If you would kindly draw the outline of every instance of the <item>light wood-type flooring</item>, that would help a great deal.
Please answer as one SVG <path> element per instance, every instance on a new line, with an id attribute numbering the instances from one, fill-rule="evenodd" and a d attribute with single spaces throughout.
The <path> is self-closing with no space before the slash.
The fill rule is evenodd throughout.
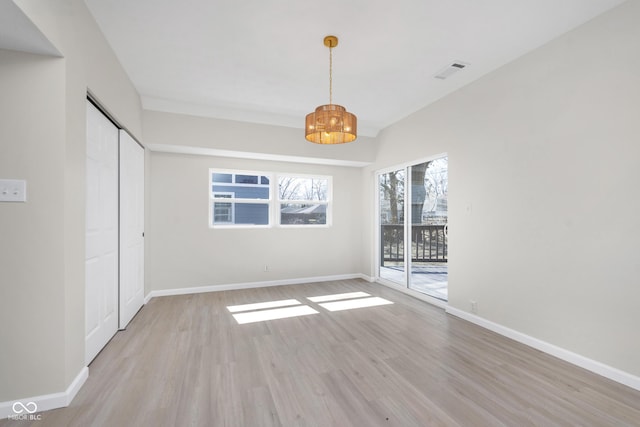
<path id="1" fill-rule="evenodd" d="M 69 407 L 42 413 L 42 420 L 30 424 L 37 427 L 50 426 L 332 426 L 347 427 L 404 426 L 640 426 L 640 393 L 444 313 L 445 311 L 385 287 L 360 280 L 342 281 L 154 298 L 141 310 L 125 331 L 119 332 L 91 364 L 89 378 Z M 316 310 L 317 314 L 238 325 L 226 306 L 293 299 Z M 390 305 L 331 312 L 305 297 L 361 291 L 394 302 Z M 0 425 L 24 426 L 30 423 L 3 421 Z"/>

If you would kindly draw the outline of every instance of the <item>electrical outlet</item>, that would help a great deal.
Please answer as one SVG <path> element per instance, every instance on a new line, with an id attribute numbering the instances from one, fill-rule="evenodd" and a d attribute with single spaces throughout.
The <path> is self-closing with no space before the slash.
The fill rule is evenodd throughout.
<path id="1" fill-rule="evenodd" d="M 26 180 L 18 180 L 0 179 L 0 202 L 26 202 Z"/>
<path id="2" fill-rule="evenodd" d="M 471 307 L 471 311 L 473 314 L 477 314 L 478 312 L 478 305 L 476 301 L 472 300 L 470 302 Z"/>

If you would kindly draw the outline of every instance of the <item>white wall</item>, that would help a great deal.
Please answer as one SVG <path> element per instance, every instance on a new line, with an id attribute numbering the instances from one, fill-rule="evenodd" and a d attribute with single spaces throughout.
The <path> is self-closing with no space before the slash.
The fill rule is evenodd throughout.
<path id="1" fill-rule="evenodd" d="M 145 138 L 149 144 L 173 145 L 183 147 L 193 147 L 241 152 L 323 159 L 335 159 L 348 161 L 373 162 L 377 151 L 375 138 L 360 136 L 352 143 L 329 146 L 310 143 L 305 140 L 303 129 L 248 123 L 151 111 L 145 111 L 143 117 Z M 301 127 L 305 124 L 301 116 Z"/>
<path id="2" fill-rule="evenodd" d="M 638 196 L 640 144 L 640 2 L 631 1 L 490 74 L 383 131 L 379 137 L 380 149 L 375 166 L 365 169 L 363 181 L 370 182 L 372 170 L 447 151 L 449 155 L 449 208 L 450 212 L 449 305 L 470 312 L 470 299 L 478 302 L 478 316 L 632 374 L 640 376 L 640 309 L 640 249 L 640 200 Z M 373 274 L 373 254 L 366 258 L 366 274 Z M 365 251 L 369 252 L 373 244 L 370 232 L 365 234 Z M 365 209 L 373 204 L 370 191 L 363 202 Z"/>
<path id="3" fill-rule="evenodd" d="M 146 292 L 161 290 L 212 285 L 222 285 L 359 273 L 361 269 L 361 230 L 359 226 L 361 198 L 360 169 L 354 168 L 188 155 L 157 153 L 151 154 L 151 170 L 147 188 L 150 193 L 146 282 Z M 333 176 L 333 224 L 327 228 L 210 229 L 208 225 L 209 205 L 209 168 L 215 168 L 327 175 Z M 269 266 L 269 272 L 263 271 L 265 265 Z"/>
<path id="4" fill-rule="evenodd" d="M 63 202 L 65 141 L 64 136 L 64 89 L 65 63 L 60 59 L 0 50 L 0 94 L 11 103 L 0 101 L 0 178 L 23 179 L 27 181 L 27 203 L 0 203 L 0 360 L 0 401 L 61 389 L 64 384 L 65 351 L 61 333 L 65 327 L 64 298 L 64 209 Z"/>
<path id="5" fill-rule="evenodd" d="M 147 189 L 149 193 L 147 237 L 146 292 L 178 288 L 246 283 L 358 273 L 362 272 L 360 243 L 362 230 L 359 226 L 362 187 L 359 168 L 221 157 L 153 152 L 148 167 Z M 333 177 L 334 199 L 333 224 L 330 228 L 308 229 L 209 229 L 208 224 L 208 170 L 214 168 L 329 175 Z M 302 130 L 276 126 L 253 124 L 160 112 L 144 111 L 143 120 L 145 142 L 156 148 L 167 146 L 192 147 L 303 158 L 330 159 L 365 162 L 374 160 L 377 146 L 372 138 L 359 137 L 356 143 L 334 146 L 320 146 L 306 141 Z M 269 266 L 269 273 L 263 271 L 265 264 Z"/>
<path id="6" fill-rule="evenodd" d="M 54 59 L 4 51 L 0 52 L 1 77 L 0 120 L 0 171 L 3 178 L 26 178 L 28 182 L 28 203 L 18 205 L 0 204 L 2 272 L 3 305 L 0 316 L 3 342 L 0 353 L 0 402 L 27 397 L 64 392 L 84 366 L 84 291 L 85 139 L 86 135 L 85 100 L 88 89 L 101 100 L 114 117 L 139 138 L 141 131 L 141 107 L 138 95 L 89 14 L 83 0 L 17 0 L 17 4 L 65 57 Z"/>

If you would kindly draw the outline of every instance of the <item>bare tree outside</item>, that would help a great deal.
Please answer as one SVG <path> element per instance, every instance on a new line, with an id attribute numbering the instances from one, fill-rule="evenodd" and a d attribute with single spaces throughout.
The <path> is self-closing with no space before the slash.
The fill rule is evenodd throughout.
<path id="1" fill-rule="evenodd" d="M 436 217 L 441 213 L 447 211 L 448 179 L 448 158 L 444 157 L 430 162 L 425 172 L 424 184 L 425 186 L 427 203 L 426 210 L 427 216 Z"/>
<path id="2" fill-rule="evenodd" d="M 426 221 L 430 222 L 436 219 L 440 211 L 446 210 L 446 206 L 439 206 L 445 203 L 448 190 L 448 158 L 446 157 L 415 165 L 411 167 L 412 213 L 412 224 L 420 224 Z"/>
<path id="3" fill-rule="evenodd" d="M 380 213 L 384 215 L 383 222 L 389 224 L 400 224 L 403 218 L 404 194 L 404 170 L 397 170 L 381 175 L 379 184 L 381 201 L 383 201 L 383 206 Z"/>
<path id="4" fill-rule="evenodd" d="M 327 180 L 322 179 L 312 179 L 312 194 L 316 196 L 312 200 L 327 200 Z"/>
<path id="5" fill-rule="evenodd" d="M 428 162 L 415 165 L 410 168 L 411 172 L 411 220 L 413 224 L 420 224 L 422 221 L 422 215 L 427 194 L 425 183 L 425 177 L 426 171 L 429 165 L 429 161 Z"/>
<path id="6" fill-rule="evenodd" d="M 294 177 L 281 177 L 279 180 L 279 196 L 280 200 L 294 200 L 298 199 L 297 195 L 300 190 L 301 183 L 299 179 Z"/>
<path id="7" fill-rule="evenodd" d="M 279 178 L 279 190 L 280 200 L 321 201 L 327 201 L 327 193 L 328 181 L 326 179 L 291 177 L 284 176 Z"/>

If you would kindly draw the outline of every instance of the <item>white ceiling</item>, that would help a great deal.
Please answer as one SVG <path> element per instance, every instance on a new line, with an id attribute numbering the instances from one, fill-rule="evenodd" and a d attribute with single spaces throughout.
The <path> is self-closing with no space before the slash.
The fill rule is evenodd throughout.
<path id="1" fill-rule="evenodd" d="M 149 109 L 303 128 L 305 115 L 319 105 L 328 103 L 328 50 L 322 42 L 326 34 L 339 36 L 340 42 L 333 55 L 333 100 L 358 116 L 360 135 L 371 135 L 472 81 L 623 2 L 619 0 L 426 0 L 335 0 L 315 1 L 293 0 L 85 0 L 95 18 L 142 97 L 144 108 Z M 434 79 L 434 75 L 456 60 L 471 64 L 447 80 Z"/>
<path id="2" fill-rule="evenodd" d="M 0 0 L 0 49 L 12 50 L 36 54 L 55 56 L 61 56 L 61 54 L 36 26 L 12 0 Z"/>

